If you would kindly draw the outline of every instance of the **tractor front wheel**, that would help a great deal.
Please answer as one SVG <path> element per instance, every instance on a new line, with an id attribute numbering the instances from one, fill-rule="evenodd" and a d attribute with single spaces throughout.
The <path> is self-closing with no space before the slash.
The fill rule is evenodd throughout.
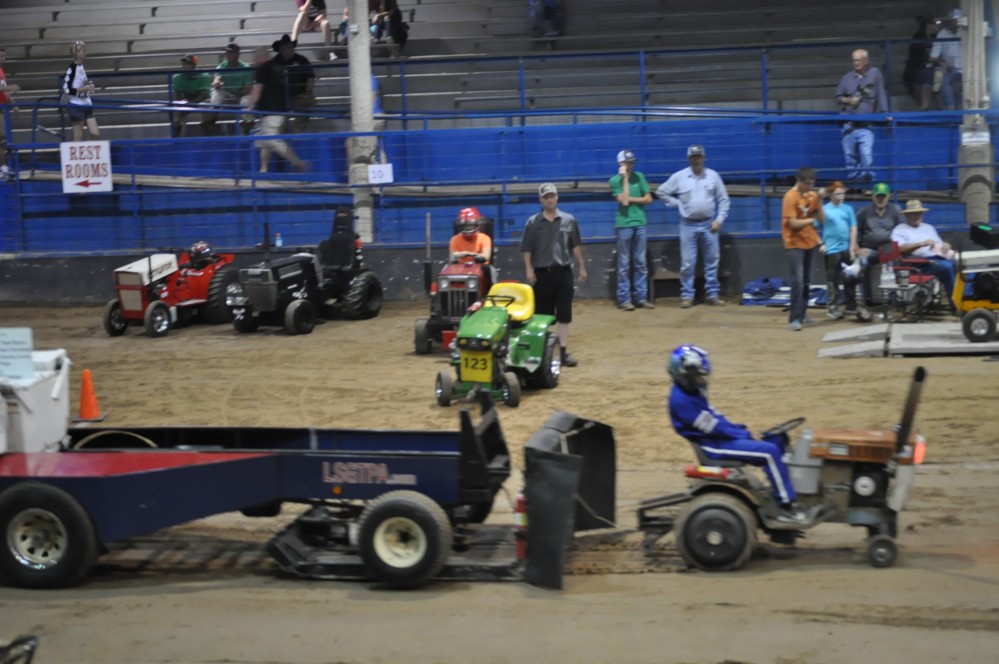
<path id="1" fill-rule="evenodd" d="M 307 300 L 295 300 L 288 305 L 285 311 L 284 318 L 284 327 L 291 334 L 308 334 L 312 332 L 316 324 L 317 318 L 317 314 L 315 306 Z"/>
<path id="2" fill-rule="evenodd" d="M 740 499 L 727 494 L 715 492 L 700 495 L 684 507 L 677 519 L 676 526 L 676 545 L 683 559 L 691 566 L 708 571 L 736 570 L 744 566 L 749 559 L 756 543 L 756 521 L 749 507 Z"/>
<path id="3" fill-rule="evenodd" d="M 429 354 L 432 350 L 433 342 L 428 327 L 428 318 L 418 318 L 414 325 L 414 345 L 416 354 Z"/>
<path id="4" fill-rule="evenodd" d="M 145 311 L 144 318 L 144 326 L 148 336 L 156 338 L 165 336 L 169 333 L 171 325 L 170 310 L 168 306 L 162 301 L 156 301 L 149 304 Z"/>
<path id="5" fill-rule="evenodd" d="M 893 566 L 897 559 L 898 553 L 898 549 L 894 539 L 887 535 L 878 535 L 871 538 L 868 542 L 867 552 L 868 558 L 872 566 L 878 568 L 885 568 Z"/>
<path id="6" fill-rule="evenodd" d="M 503 398 L 503 402 L 510 407 L 515 407 L 519 406 L 521 397 L 521 388 L 519 378 L 516 373 L 510 371 L 503 373 L 503 386 L 502 390 Z"/>
<path id="7" fill-rule="evenodd" d="M 989 342 L 995 338 L 997 330 L 997 316 L 993 311 L 982 308 L 978 308 L 972 310 L 965 315 L 962 320 L 962 328 L 964 335 L 970 342 L 977 343 Z"/>
<path id="8" fill-rule="evenodd" d="M 69 493 L 52 486 L 31 481 L 13 486 L 0 494 L 0 575 L 9 585 L 38 589 L 59 588 L 77 585 L 88 575 L 96 562 L 98 551 L 98 540 L 89 516 Z"/>
<path id="9" fill-rule="evenodd" d="M 450 521 L 441 506 L 425 495 L 412 491 L 394 491 L 385 494 L 371 502 L 361 515 L 358 526 L 358 548 L 365 567 L 371 576 L 393 588 L 411 588 L 423 584 L 437 574 L 446 563 L 452 547 L 453 537 Z"/>
<path id="10" fill-rule="evenodd" d="M 251 306 L 233 307 L 233 326 L 236 331 L 242 333 L 251 333 L 256 331 L 259 327 L 260 323 L 259 318 L 254 315 Z"/>
<path id="11" fill-rule="evenodd" d="M 116 298 L 109 301 L 105 308 L 103 315 L 103 322 L 104 328 L 109 336 L 114 337 L 123 335 L 127 329 L 127 322 L 122 313 L 122 308 L 119 300 Z"/>
<path id="12" fill-rule="evenodd" d="M 435 389 L 435 394 L 438 405 L 445 407 L 450 406 L 453 398 L 453 380 L 449 372 L 442 371 L 437 374 Z"/>

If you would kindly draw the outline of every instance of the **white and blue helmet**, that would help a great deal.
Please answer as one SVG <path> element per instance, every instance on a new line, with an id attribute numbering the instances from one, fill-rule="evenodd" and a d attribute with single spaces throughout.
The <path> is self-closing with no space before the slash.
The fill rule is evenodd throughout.
<path id="1" fill-rule="evenodd" d="M 707 389 L 707 377 L 711 372 L 711 363 L 707 352 L 694 345 L 684 344 L 679 346 L 671 353 L 667 366 L 667 371 L 677 385 L 686 390 L 692 392 Z"/>

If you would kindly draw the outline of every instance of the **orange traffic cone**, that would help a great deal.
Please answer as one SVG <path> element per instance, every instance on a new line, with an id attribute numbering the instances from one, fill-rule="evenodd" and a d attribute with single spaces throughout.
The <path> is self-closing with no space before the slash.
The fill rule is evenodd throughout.
<path id="1" fill-rule="evenodd" d="M 106 414 L 101 413 L 94 387 L 91 373 L 89 369 L 84 369 L 82 373 L 82 378 L 80 398 L 79 418 L 74 419 L 75 422 L 93 422 L 102 421 L 106 418 Z"/>

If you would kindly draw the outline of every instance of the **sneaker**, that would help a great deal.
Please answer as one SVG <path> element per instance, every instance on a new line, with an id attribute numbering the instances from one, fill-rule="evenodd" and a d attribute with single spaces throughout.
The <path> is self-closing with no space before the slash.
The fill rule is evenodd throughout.
<path id="1" fill-rule="evenodd" d="M 681 308 L 686 309 L 691 308 L 693 305 L 693 301 L 690 299 L 683 299 L 681 303 Z"/>
<path id="2" fill-rule="evenodd" d="M 562 354 L 561 361 L 561 365 L 567 367 L 574 367 L 578 365 L 578 360 L 573 356 L 567 352 Z"/>
<path id="3" fill-rule="evenodd" d="M 802 324 L 807 325 L 815 325 L 816 323 L 815 321 L 806 315 L 802 320 Z"/>
<path id="4" fill-rule="evenodd" d="M 844 316 L 854 316 L 858 314 L 858 309 L 854 309 L 848 308 L 843 311 Z"/>
<path id="5" fill-rule="evenodd" d="M 640 300 L 637 305 L 637 308 L 644 309 L 655 309 L 655 305 L 645 300 Z"/>
<path id="6" fill-rule="evenodd" d="M 338 59 L 338 57 L 336 53 L 331 51 L 329 54 L 329 59 L 330 61 L 334 61 Z"/>
<path id="7" fill-rule="evenodd" d="M 829 319 L 839 320 L 844 318 L 844 313 L 836 309 L 829 309 L 826 314 Z"/>
<path id="8" fill-rule="evenodd" d="M 630 302 L 626 302 L 619 305 L 619 308 L 624 311 L 633 311 L 635 310 L 635 306 Z"/>
<path id="9" fill-rule="evenodd" d="M 789 326 L 792 332 L 793 331 L 801 331 L 802 329 L 802 323 L 797 320 L 793 320 L 795 321 L 791 321 Z"/>
<path id="10" fill-rule="evenodd" d="M 706 304 L 710 306 L 725 306 L 727 303 L 716 296 L 714 297 L 710 297 L 706 300 Z"/>
<path id="11" fill-rule="evenodd" d="M 779 510 L 775 519 L 780 522 L 802 526 L 808 526 L 812 521 L 812 516 L 808 511 L 794 507 Z"/>

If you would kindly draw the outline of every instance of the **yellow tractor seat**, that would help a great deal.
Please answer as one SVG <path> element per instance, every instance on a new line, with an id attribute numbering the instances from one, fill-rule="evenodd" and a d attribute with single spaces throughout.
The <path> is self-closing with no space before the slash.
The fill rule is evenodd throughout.
<path id="1" fill-rule="evenodd" d="M 493 285 L 488 292 L 488 296 L 500 296 L 513 297 L 514 301 L 505 306 L 513 322 L 522 323 L 528 320 L 533 316 L 535 309 L 535 302 L 533 288 L 527 284 L 515 282 L 500 282 Z M 484 306 L 504 306 L 487 300 Z"/>

